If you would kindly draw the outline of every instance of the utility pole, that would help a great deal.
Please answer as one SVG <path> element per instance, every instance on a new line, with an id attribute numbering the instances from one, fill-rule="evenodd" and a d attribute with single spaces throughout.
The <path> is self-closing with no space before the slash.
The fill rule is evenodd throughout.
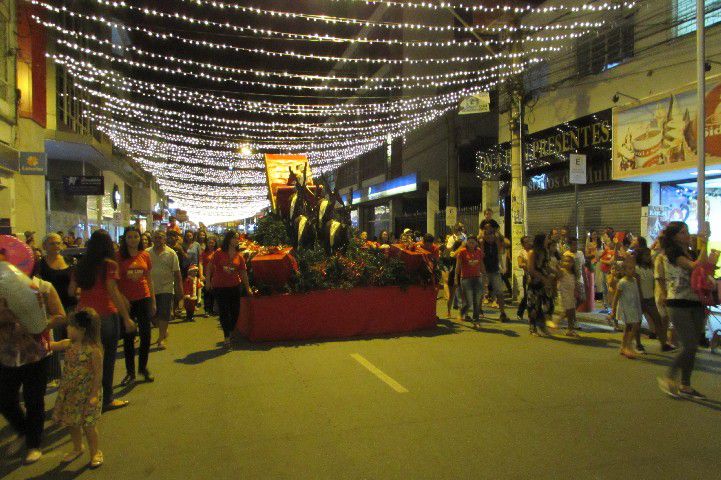
<path id="1" fill-rule="evenodd" d="M 510 107 L 509 114 L 509 124 L 511 151 L 510 169 L 511 173 L 511 210 L 512 236 L 511 240 L 512 250 L 512 262 L 514 274 L 518 272 L 518 258 L 522 251 L 521 238 L 527 234 L 525 204 L 523 158 L 524 108 L 523 102 L 524 94 L 522 74 L 518 73 L 510 82 L 508 91 Z M 521 47 L 520 42 L 512 42 L 511 47 L 511 52 L 518 53 Z M 516 64 L 520 60 L 513 56 L 513 69 L 517 68 Z M 513 33 L 516 38 L 520 38 L 521 32 L 517 31 Z M 517 284 L 523 281 L 517 278 Z"/>
<path id="2" fill-rule="evenodd" d="M 705 228 L 706 219 L 705 214 L 705 128 L 706 121 L 705 104 L 705 6 L 704 0 L 697 0 L 696 4 L 697 12 L 696 33 L 697 49 L 696 53 L 697 75 L 697 109 L 698 113 L 697 122 L 697 152 L 698 156 L 697 171 L 697 209 L 698 233 L 710 234 Z"/>

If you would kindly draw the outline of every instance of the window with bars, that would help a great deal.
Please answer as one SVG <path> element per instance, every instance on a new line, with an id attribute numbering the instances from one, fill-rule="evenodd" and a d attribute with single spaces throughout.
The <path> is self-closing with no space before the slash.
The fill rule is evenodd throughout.
<path id="1" fill-rule="evenodd" d="M 587 35 L 579 39 L 577 45 L 577 66 L 579 74 L 583 76 L 597 74 L 614 67 L 634 55 L 634 27 L 633 16 L 618 23 L 612 28 L 599 32 L 595 35 Z"/>
<path id="2" fill-rule="evenodd" d="M 696 31 L 696 0 L 674 0 L 674 8 L 675 30 L 676 36 L 681 36 Z M 706 14 L 704 25 L 707 27 L 721 22 L 721 0 L 705 0 L 705 8 Z"/>

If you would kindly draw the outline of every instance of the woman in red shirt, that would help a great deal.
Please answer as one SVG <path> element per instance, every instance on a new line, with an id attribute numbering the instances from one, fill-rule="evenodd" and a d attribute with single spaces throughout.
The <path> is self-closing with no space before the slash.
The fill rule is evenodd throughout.
<path id="1" fill-rule="evenodd" d="M 241 282 L 248 296 L 252 296 L 252 291 L 249 283 L 245 261 L 242 255 L 237 248 L 239 241 L 238 233 L 234 230 L 228 230 L 223 239 L 220 249 L 214 253 L 208 266 L 207 281 L 210 284 L 218 304 L 220 321 L 224 334 L 224 347 L 228 348 L 231 344 L 230 336 L 236 324 L 240 309 L 241 289 Z"/>
<path id="2" fill-rule="evenodd" d="M 204 249 L 201 254 L 201 261 L 204 274 L 207 276 L 210 261 L 218 247 L 216 237 L 212 236 L 207 238 L 207 239 Z M 211 315 L 215 315 L 214 310 L 214 305 L 215 301 L 212 289 L 209 281 L 204 281 L 203 294 L 203 301 L 205 316 Z"/>
<path id="3" fill-rule="evenodd" d="M 479 322 L 481 311 L 482 287 L 481 276 L 485 271 L 485 267 L 483 261 L 483 252 L 478 246 L 478 239 L 470 235 L 466 242 L 466 246 L 458 250 L 456 254 L 456 285 L 460 285 L 464 298 L 461 313 L 462 317 L 468 321 Z M 473 316 L 470 320 L 468 314 L 469 306 L 472 306 L 472 312 Z"/>
<path id="4" fill-rule="evenodd" d="M 147 368 L 151 336 L 151 321 L 157 310 L 151 275 L 152 264 L 149 253 L 144 251 L 139 230 L 133 226 L 128 226 L 121 239 L 117 260 L 119 267 L 119 277 L 118 286 L 120 291 L 130 303 L 129 314 L 137 323 L 140 340 L 138 371 L 147 383 L 154 380 Z M 134 383 L 136 378 L 134 332 L 127 332 L 122 328 L 126 370 L 127 374 L 120 385 L 128 385 Z"/>
<path id="5" fill-rule="evenodd" d="M 128 315 L 127 302 L 118 289 L 117 282 L 119 278 L 113 242 L 107 231 L 98 229 L 91 236 L 86 245 L 86 253 L 79 262 L 73 276 L 69 289 L 72 294 L 80 288 L 78 308 L 93 308 L 101 318 L 101 341 L 104 348 L 102 385 L 103 389 L 103 410 L 117 409 L 128 405 L 127 400 L 113 400 L 113 380 L 116 348 L 118 343 L 120 324 L 118 319 L 119 315 L 127 332 L 133 332 L 135 325 Z"/>

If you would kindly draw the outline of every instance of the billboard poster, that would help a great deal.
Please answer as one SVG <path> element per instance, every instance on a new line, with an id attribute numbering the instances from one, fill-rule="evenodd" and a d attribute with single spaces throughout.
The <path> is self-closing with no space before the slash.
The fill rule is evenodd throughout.
<path id="1" fill-rule="evenodd" d="M 697 121 L 696 90 L 691 86 L 686 89 L 664 95 L 627 107 L 614 108 L 613 119 L 613 180 L 633 179 L 659 173 L 695 168 L 697 163 Z M 721 164 L 721 80 L 707 82 L 707 92 L 705 97 L 706 117 L 705 137 L 706 141 L 706 164 Z"/>

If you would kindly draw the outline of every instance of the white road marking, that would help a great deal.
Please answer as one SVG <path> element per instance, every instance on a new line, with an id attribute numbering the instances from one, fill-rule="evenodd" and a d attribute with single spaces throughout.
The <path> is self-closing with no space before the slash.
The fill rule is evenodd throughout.
<path id="1" fill-rule="evenodd" d="M 369 361 L 361 355 L 357 353 L 353 353 L 355 354 L 350 354 L 351 357 L 398 393 L 408 393 L 408 390 L 399 383 L 379 369 Z"/>

